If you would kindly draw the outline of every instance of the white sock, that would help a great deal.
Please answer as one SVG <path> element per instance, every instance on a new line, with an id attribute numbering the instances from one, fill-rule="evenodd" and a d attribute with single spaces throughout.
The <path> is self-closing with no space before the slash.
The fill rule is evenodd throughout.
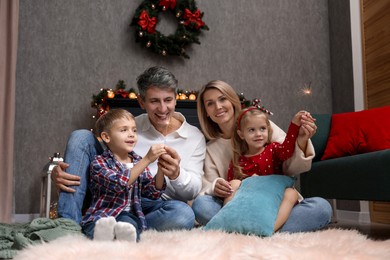
<path id="1" fill-rule="evenodd" d="M 110 217 L 101 218 L 96 222 L 94 230 L 94 240 L 105 241 L 110 241 L 114 240 L 115 235 L 114 232 L 114 227 L 117 222 L 116 221 L 114 217 L 110 216 Z"/>
<path id="2" fill-rule="evenodd" d="M 117 240 L 123 240 L 132 242 L 136 242 L 137 236 L 137 234 L 135 226 L 129 223 L 125 222 L 117 222 L 115 225 L 114 230 L 116 237 Z"/>

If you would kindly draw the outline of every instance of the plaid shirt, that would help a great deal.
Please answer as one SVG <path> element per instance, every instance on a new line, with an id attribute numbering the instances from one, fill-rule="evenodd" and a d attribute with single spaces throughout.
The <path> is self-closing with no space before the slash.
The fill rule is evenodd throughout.
<path id="1" fill-rule="evenodd" d="M 91 221 L 96 222 L 99 218 L 111 216 L 116 217 L 126 208 L 130 206 L 131 211 L 134 215 L 138 216 L 141 221 L 143 230 L 147 229 L 147 224 L 141 206 L 141 197 L 156 199 L 160 198 L 166 187 L 165 179 L 162 190 L 158 190 L 155 186 L 155 180 L 150 173 L 148 168 L 138 177 L 132 185 L 128 184 L 131 172 L 132 171 L 116 159 L 110 150 L 106 149 L 102 155 L 96 156 L 94 161 L 92 161 L 90 169 L 90 181 L 89 185 L 92 195 L 92 202 L 81 222 L 82 226 Z M 134 165 L 142 159 L 142 158 L 134 152 L 130 152 L 129 157 L 133 158 Z"/>

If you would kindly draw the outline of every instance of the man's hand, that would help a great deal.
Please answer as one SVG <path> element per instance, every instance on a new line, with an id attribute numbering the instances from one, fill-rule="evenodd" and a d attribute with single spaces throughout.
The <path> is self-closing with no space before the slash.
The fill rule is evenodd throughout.
<path id="1" fill-rule="evenodd" d="M 165 149 L 166 153 L 161 155 L 158 160 L 158 166 L 162 173 L 166 176 L 171 180 L 175 179 L 179 176 L 180 172 L 180 163 L 181 159 L 177 152 L 172 148 L 165 145 Z"/>
<path id="2" fill-rule="evenodd" d="M 58 164 L 59 165 L 54 167 L 51 174 L 51 178 L 57 187 L 59 189 L 63 191 L 70 192 L 75 192 L 75 190 L 67 186 L 76 186 L 80 185 L 80 177 L 78 176 L 67 173 L 65 171 L 69 166 L 69 164 L 63 162 L 59 162 Z"/>
<path id="3" fill-rule="evenodd" d="M 225 198 L 229 196 L 233 193 L 232 187 L 231 187 L 230 183 L 225 180 L 221 179 L 218 179 L 216 182 L 214 189 L 214 195 L 218 197 Z"/>

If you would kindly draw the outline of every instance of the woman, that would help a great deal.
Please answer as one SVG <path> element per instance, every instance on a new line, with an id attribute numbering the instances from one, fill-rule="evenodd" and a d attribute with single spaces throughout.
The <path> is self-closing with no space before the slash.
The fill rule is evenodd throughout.
<path id="1" fill-rule="evenodd" d="M 235 119 L 241 110 L 241 103 L 234 89 L 229 85 L 222 81 L 217 80 L 210 82 L 203 87 L 198 95 L 197 108 L 200 124 L 204 134 L 208 140 L 204 169 L 204 175 L 202 181 L 202 190 L 192 205 L 196 219 L 200 225 L 205 225 L 220 210 L 223 204 L 223 199 L 230 195 L 231 188 L 226 180 L 226 174 L 228 170 L 229 163 L 232 157 L 231 139 L 234 127 Z M 316 230 L 325 226 L 330 222 L 332 211 L 330 204 L 323 198 L 313 197 L 315 198 L 306 198 L 294 207 L 287 221 L 280 230 L 280 232 L 300 232 Z M 302 125 L 296 143 L 296 148 L 292 157 L 283 163 L 283 170 L 286 175 L 296 175 L 309 170 L 311 166 L 311 162 L 314 156 L 314 149 L 309 138 L 314 135 L 316 128 L 314 120 L 311 116 L 304 116 L 302 119 Z M 277 126 L 271 121 L 271 125 L 273 129 L 272 142 L 283 142 L 286 134 Z"/>

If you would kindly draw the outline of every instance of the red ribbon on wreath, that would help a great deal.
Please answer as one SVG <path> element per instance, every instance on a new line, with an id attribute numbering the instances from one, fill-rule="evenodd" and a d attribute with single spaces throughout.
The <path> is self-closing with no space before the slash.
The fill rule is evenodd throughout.
<path id="1" fill-rule="evenodd" d="M 162 6 L 167 8 L 168 7 L 173 10 L 175 8 L 176 4 L 176 0 L 160 0 L 159 2 L 159 6 Z"/>
<path id="2" fill-rule="evenodd" d="M 205 24 L 201 19 L 201 13 L 199 9 L 198 9 L 193 13 L 188 9 L 186 7 L 184 17 L 186 19 L 185 24 L 187 26 L 192 23 L 195 23 L 196 25 L 196 27 L 194 28 L 198 29 L 202 26 L 206 25 Z"/>
<path id="3" fill-rule="evenodd" d="M 155 33 L 155 29 L 157 21 L 157 18 L 155 17 L 150 18 L 150 17 L 146 11 L 144 10 L 143 10 L 140 15 L 138 23 L 141 27 L 142 29 L 147 31 L 149 33 Z"/>

